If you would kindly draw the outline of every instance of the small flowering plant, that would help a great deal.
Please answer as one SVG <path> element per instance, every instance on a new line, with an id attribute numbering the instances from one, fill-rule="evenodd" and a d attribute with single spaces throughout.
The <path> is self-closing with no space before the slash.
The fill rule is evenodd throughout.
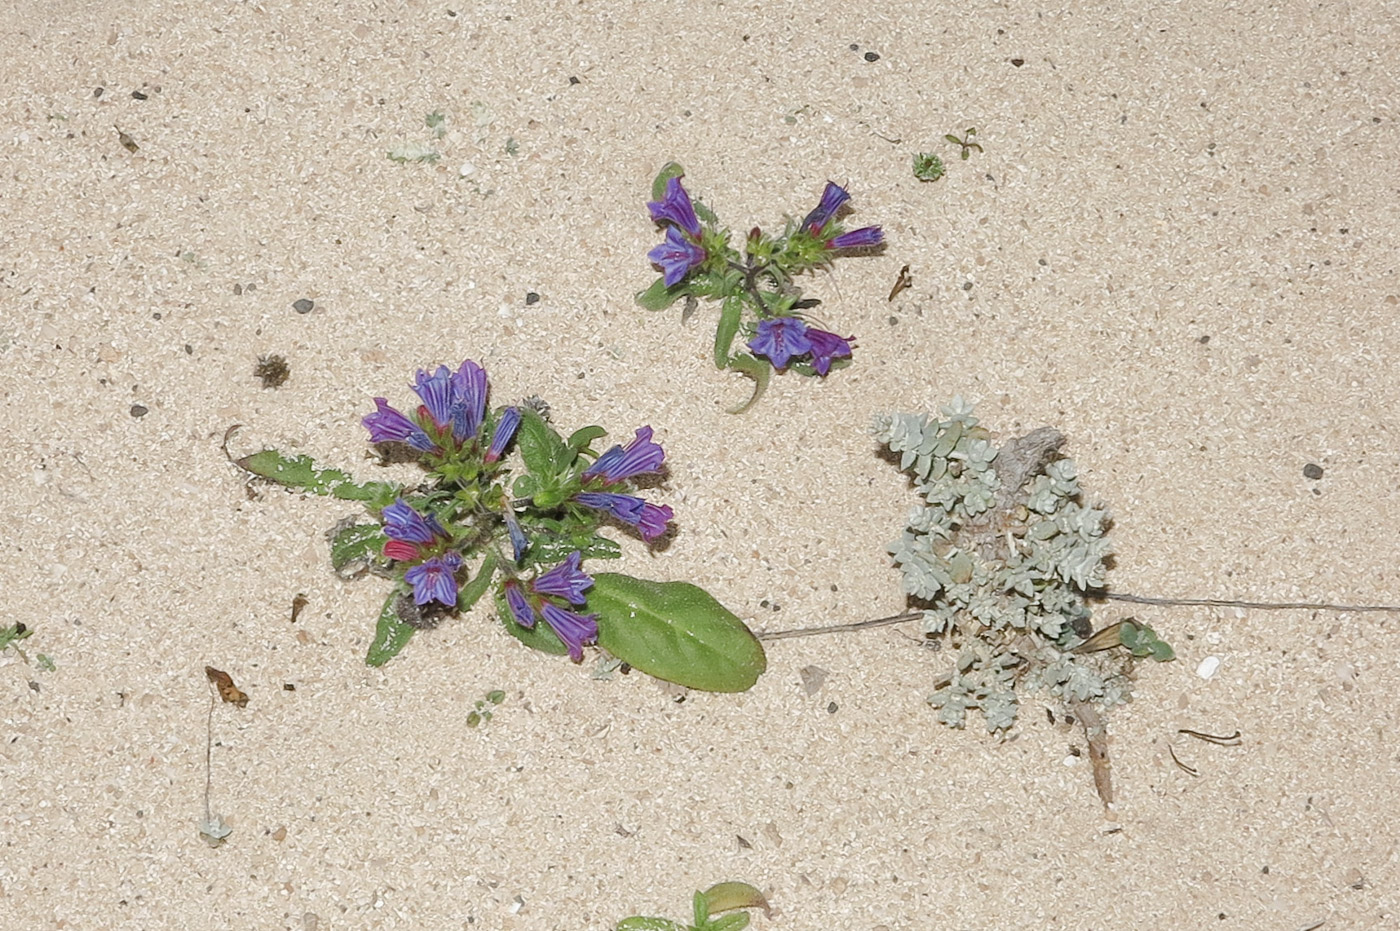
<path id="1" fill-rule="evenodd" d="M 425 482 L 411 487 L 393 482 L 356 483 L 344 472 L 317 468 L 308 456 L 290 458 L 270 449 L 236 460 L 243 469 L 275 483 L 363 503 L 372 521 L 345 521 L 330 533 L 332 566 L 345 578 L 372 571 L 393 580 L 366 661 L 381 666 L 405 647 L 414 633 L 471 608 L 489 589 L 506 631 L 530 647 L 582 661 L 585 648 L 594 644 L 638 670 L 690 687 L 718 691 L 741 691 L 751 686 L 766 666 L 762 646 L 739 619 L 703 590 L 684 582 L 656 582 L 585 570 L 584 561 L 619 557 L 620 546 L 600 531 L 606 526 L 622 526 L 651 544 L 669 531 L 675 512 L 636 494 L 635 480 L 658 475 L 666 457 L 648 425 L 637 429 L 631 441 L 596 452 L 592 446 L 606 434 L 600 426 L 584 427 L 565 438 L 550 424 L 546 405 L 531 402 L 489 409 L 487 372 L 469 359 L 454 370 L 419 371 L 411 387 L 420 402 L 412 413 L 404 413 L 380 397 L 363 421 L 369 439 L 387 458 L 416 460 L 428 474 Z"/>
<path id="2" fill-rule="evenodd" d="M 648 310 L 662 310 L 681 297 L 691 300 L 702 297 L 721 301 L 721 313 L 714 340 L 714 361 L 718 368 L 741 371 L 755 380 L 754 394 L 736 413 L 751 407 L 766 387 L 771 371 L 793 369 L 805 375 L 823 376 L 850 363 L 854 338 L 814 326 L 807 311 L 820 302 L 803 298 L 794 281 L 801 274 L 830 264 L 838 256 L 874 250 L 884 245 L 883 231 L 877 225 L 846 231 L 839 217 L 851 196 L 839 185 L 828 182 L 818 204 L 799 221 L 789 218 L 781 235 L 771 235 L 754 226 L 745 239 L 742 254 L 731 242 L 732 234 L 704 204 L 692 200 L 682 183 L 683 167 L 674 161 L 665 166 L 654 181 L 648 209 L 654 222 L 664 229 L 664 240 L 647 254 L 662 275 L 636 298 Z M 741 336 L 748 351 L 733 352 L 733 343 Z"/>

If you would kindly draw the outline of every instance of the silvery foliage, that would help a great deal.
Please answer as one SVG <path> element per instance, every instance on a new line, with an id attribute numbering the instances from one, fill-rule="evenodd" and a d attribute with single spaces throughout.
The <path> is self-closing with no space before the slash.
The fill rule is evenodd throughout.
<path id="1" fill-rule="evenodd" d="M 928 415 L 896 414 L 877 416 L 873 432 L 898 458 L 924 503 L 911 509 L 901 538 L 888 548 L 902 571 L 905 591 L 924 605 L 924 633 L 949 636 L 960 645 L 955 668 L 929 700 L 945 724 L 963 728 L 968 710 L 980 709 L 989 731 L 1004 731 L 1016 722 L 1018 685 L 1045 691 L 1067 703 L 1092 702 L 1106 707 L 1128 700 L 1127 681 L 1100 658 L 1068 652 L 1092 630 L 1083 591 L 1104 585 L 1105 560 L 1111 553 L 1105 509 L 1082 505 L 1074 461 L 1055 457 L 1063 436 L 1045 430 L 1053 439 L 1036 446 L 1032 434 L 999 449 L 963 400 L 955 397 L 936 420 Z"/>

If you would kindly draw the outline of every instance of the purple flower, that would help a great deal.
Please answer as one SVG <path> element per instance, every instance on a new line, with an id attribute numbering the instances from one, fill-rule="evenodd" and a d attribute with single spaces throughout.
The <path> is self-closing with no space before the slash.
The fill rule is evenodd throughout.
<path id="1" fill-rule="evenodd" d="M 503 584 L 505 599 L 513 617 L 517 623 L 528 629 L 533 629 L 537 621 L 537 616 L 528 599 L 516 581 L 510 580 Z"/>
<path id="2" fill-rule="evenodd" d="M 663 271 L 663 279 L 666 286 L 670 287 L 681 281 L 690 270 L 704 262 L 707 257 L 706 251 L 697 244 L 686 238 L 677 227 L 667 227 L 665 241 L 652 249 L 648 254 L 648 258 Z"/>
<path id="3" fill-rule="evenodd" d="M 437 451 L 439 449 L 422 428 L 408 417 L 388 404 L 384 398 L 373 398 L 378 410 L 362 418 L 362 423 L 369 432 L 371 443 L 406 442 L 412 447 L 423 452 Z"/>
<path id="4" fill-rule="evenodd" d="M 503 412 L 494 429 L 489 447 L 484 457 L 485 463 L 493 463 L 500 458 L 518 428 L 521 421 L 522 415 L 519 409 L 515 407 L 507 407 Z"/>
<path id="5" fill-rule="evenodd" d="M 596 615 L 581 615 L 546 601 L 541 604 L 541 614 L 550 627 L 563 643 L 568 647 L 571 659 L 575 662 L 581 662 L 583 657 L 582 648 L 584 644 L 596 641 L 598 634 Z"/>
<path id="6" fill-rule="evenodd" d="M 483 420 L 488 391 L 488 382 L 485 370 L 470 360 L 464 360 L 458 371 L 451 376 L 453 394 L 450 412 L 454 435 L 460 443 L 477 435 Z"/>
<path id="7" fill-rule="evenodd" d="M 803 221 L 802 226 L 816 236 L 833 219 L 840 207 L 846 203 L 850 196 L 844 189 L 828 180 L 819 204 Z"/>
<path id="8" fill-rule="evenodd" d="M 687 233 L 693 239 L 699 240 L 701 233 L 701 227 L 688 194 L 682 185 L 679 177 L 671 177 L 667 182 L 664 196 L 661 201 L 654 201 L 646 204 L 655 223 L 670 223 Z"/>
<path id="9" fill-rule="evenodd" d="M 799 318 L 788 316 L 760 320 L 755 337 L 746 344 L 757 355 L 766 356 L 777 370 L 785 369 L 793 358 L 805 355 L 812 351 L 807 325 Z"/>
<path id="10" fill-rule="evenodd" d="M 415 604 L 422 605 L 434 600 L 450 607 L 455 607 L 457 600 L 457 585 L 455 576 L 462 563 L 461 555 L 454 551 L 450 551 L 410 568 L 403 577 L 413 587 Z"/>
<path id="11" fill-rule="evenodd" d="M 382 510 L 381 515 L 386 535 L 390 538 L 384 548 L 385 557 L 399 561 L 411 561 L 421 558 L 425 547 L 450 540 L 450 536 L 432 514 L 423 516 L 400 498 Z"/>
<path id="12" fill-rule="evenodd" d="M 883 234 L 881 228 L 877 226 L 871 226 L 843 233 L 827 241 L 826 245 L 833 250 L 851 249 L 878 246 L 883 242 Z"/>
<path id="13" fill-rule="evenodd" d="M 568 556 L 564 562 L 536 578 L 531 584 L 534 591 L 542 595 L 550 595 L 561 598 L 575 605 L 583 605 L 586 599 L 582 592 L 593 584 L 593 578 L 581 570 L 581 552 L 575 551 Z"/>
<path id="14" fill-rule="evenodd" d="M 664 460 L 664 450 L 650 439 L 654 432 L 649 425 L 636 430 L 636 437 L 625 449 L 619 445 L 614 446 L 602 454 L 581 476 L 586 481 L 591 478 L 601 477 L 604 484 L 611 484 L 640 475 L 658 471 Z"/>
<path id="15" fill-rule="evenodd" d="M 529 545 L 528 538 L 519 524 L 513 509 L 507 500 L 502 512 L 512 544 L 514 561 L 519 564 Z"/>
<path id="16" fill-rule="evenodd" d="M 616 519 L 638 528 L 644 540 L 650 542 L 665 532 L 667 523 L 674 518 L 674 512 L 669 506 L 652 504 L 639 497 L 607 492 L 581 492 L 574 497 L 579 504 L 605 512 Z"/>
<path id="17" fill-rule="evenodd" d="M 820 329 L 809 327 L 806 334 L 811 346 L 812 364 L 818 374 L 824 376 L 828 374 L 832 361 L 837 358 L 849 358 L 852 354 L 851 340 L 855 337 L 842 338 L 833 333 Z"/>

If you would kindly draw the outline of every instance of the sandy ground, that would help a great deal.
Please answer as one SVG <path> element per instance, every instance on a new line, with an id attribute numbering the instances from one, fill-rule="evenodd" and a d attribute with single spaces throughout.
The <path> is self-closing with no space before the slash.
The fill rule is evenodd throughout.
<path id="1" fill-rule="evenodd" d="M 384 583 L 341 583 L 328 569 L 323 532 L 353 507 L 274 491 L 252 501 L 218 447 L 225 431 L 362 472 L 373 469 L 358 422 L 377 394 L 403 401 L 414 368 L 474 358 L 490 369 L 497 400 L 542 394 L 564 426 L 599 423 L 621 438 L 649 422 L 667 448 L 680 535 L 660 554 L 630 544 L 620 570 L 700 583 L 759 629 L 859 620 L 902 609 L 897 574 L 883 554 L 913 496 L 867 435 L 874 412 L 929 409 L 960 392 L 1006 434 L 1047 423 L 1065 431 L 1087 487 L 1116 513 L 1116 590 L 1161 595 L 1396 603 L 1395 526 L 1400 523 L 1398 35 L 1384 4 L 1108 5 L 742 3 L 11 2 L 0 26 L 0 372 L 7 440 L 0 449 L 7 513 L 4 625 L 21 620 L 35 633 L 0 658 L 0 928 L 347 928 L 607 929 L 629 913 L 686 915 L 691 891 L 728 878 L 761 886 L 776 907 L 757 929 L 1372 928 L 1400 922 L 1395 617 L 1341 612 L 1139 609 L 1181 658 L 1141 672 L 1136 701 L 1111 719 L 1119 808 L 1110 819 L 1093 792 L 1081 735 L 1030 706 L 1012 740 L 940 728 L 924 697 L 948 661 L 900 629 L 770 644 L 768 673 L 749 694 L 671 696 L 640 674 L 609 682 L 518 647 L 482 609 L 421 637 L 381 671 L 362 664 Z M 783 376 L 749 416 L 724 413 L 747 389 L 708 361 L 713 312 L 646 314 L 630 298 L 654 276 L 643 256 L 658 238 L 642 207 L 653 173 L 672 157 L 686 163 L 689 186 L 738 229 L 808 210 L 829 177 L 854 192 L 855 222 L 884 224 L 891 247 L 811 282 L 831 328 L 859 335 L 855 365 L 820 384 Z M 212 806 L 235 830 L 219 850 L 201 843 L 209 663 L 232 672 L 252 702 L 213 713 Z M 269 391 L 251 371 L 267 352 L 287 357 L 291 380 Z M 923 148 L 948 157 L 948 177 L 921 185 L 909 162 Z M 468 729 L 465 716 L 495 687 L 508 694 L 489 726 Z M 942 136 L 972 126 L 985 150 L 962 162 Z M 1179 727 L 1244 735 L 1241 747 L 1219 748 L 1176 734 Z M 441 152 L 437 164 L 395 163 L 387 150 L 417 143 Z M 809 696 L 798 672 L 813 663 L 832 674 Z M 905 263 L 915 286 L 885 301 Z M 449 132 L 435 141 L 423 118 L 437 110 Z"/>

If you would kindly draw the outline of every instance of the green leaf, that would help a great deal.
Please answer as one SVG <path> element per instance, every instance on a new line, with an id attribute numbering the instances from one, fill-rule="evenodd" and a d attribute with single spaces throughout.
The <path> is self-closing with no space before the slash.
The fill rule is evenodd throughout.
<path id="1" fill-rule="evenodd" d="M 331 541 L 330 550 L 333 569 L 338 573 L 347 566 L 356 562 L 369 563 L 381 553 L 386 539 L 380 524 L 356 524 L 339 531 Z M 356 573 L 364 570 L 357 566 Z"/>
<path id="2" fill-rule="evenodd" d="M 645 309 L 655 311 L 666 309 L 678 299 L 689 292 L 689 284 L 683 280 L 673 286 L 667 287 L 663 277 L 659 277 L 646 290 L 638 292 L 635 297 L 636 302 Z"/>
<path id="3" fill-rule="evenodd" d="M 664 198 L 667 184 L 671 178 L 684 176 L 684 167 L 680 163 L 673 161 L 664 165 L 653 181 L 651 189 L 651 199 L 658 202 Z"/>
<path id="4" fill-rule="evenodd" d="M 1121 644 L 1132 652 L 1135 657 L 1150 657 L 1157 662 L 1166 662 L 1175 659 L 1174 650 L 1170 645 L 1158 638 L 1155 632 L 1149 627 L 1130 620 L 1125 620 L 1119 627 L 1119 636 Z"/>
<path id="5" fill-rule="evenodd" d="M 236 464 L 245 470 L 276 483 L 346 500 L 369 501 L 382 500 L 387 493 L 390 501 L 398 486 L 381 482 L 355 483 L 347 473 L 337 470 L 316 470 L 313 458 L 304 455 L 289 459 L 272 448 L 235 460 Z"/>
<path id="6" fill-rule="evenodd" d="M 532 497 L 537 506 L 546 510 L 559 506 L 565 498 L 565 488 L 572 479 L 573 467 L 578 455 L 540 415 L 531 410 L 522 408 L 522 418 L 516 442 L 523 460 L 535 479 Z"/>
<path id="7" fill-rule="evenodd" d="M 615 573 L 596 573 L 587 598 L 588 610 L 598 614 L 599 646 L 644 673 L 694 689 L 734 693 L 751 688 L 767 666 L 762 644 L 737 617 L 705 591 L 689 583 L 646 581 Z"/>
<path id="8" fill-rule="evenodd" d="M 376 632 L 366 657 L 367 665 L 379 667 L 384 665 L 404 648 L 415 632 L 415 628 L 403 622 L 399 617 L 395 609 L 395 603 L 400 594 L 407 594 L 408 588 L 401 583 L 390 592 L 384 603 L 378 620 Z"/>
<path id="9" fill-rule="evenodd" d="M 588 448 L 593 441 L 606 435 L 607 431 L 599 426 L 594 425 L 581 428 L 570 435 L 566 443 L 568 447 L 576 452 Z"/>
<path id="10" fill-rule="evenodd" d="M 472 608 L 485 592 L 490 584 L 498 566 L 498 559 L 494 551 L 488 550 L 476 576 L 459 590 L 458 599 L 458 609 L 464 612 Z"/>
<path id="11" fill-rule="evenodd" d="M 741 324 L 743 301 L 739 295 L 731 295 L 723 300 L 720 319 L 716 329 L 713 353 L 715 365 L 718 369 L 723 370 L 730 366 L 732 345 Z"/>
<path id="12" fill-rule="evenodd" d="M 537 620 L 534 628 L 525 628 L 516 622 L 499 588 L 494 596 L 498 617 L 509 634 L 530 648 L 552 655 L 568 655 L 568 648 L 542 619 Z"/>
<path id="13" fill-rule="evenodd" d="M 709 921 L 704 927 L 705 931 L 742 931 L 750 924 L 750 915 L 746 912 L 740 912 Z"/>
<path id="14" fill-rule="evenodd" d="M 761 908 L 767 911 L 771 908 L 762 893 L 756 888 L 749 884 L 733 881 L 716 884 L 703 893 L 707 904 L 707 915 L 713 915 L 719 912 L 742 908 Z"/>
<path id="15" fill-rule="evenodd" d="M 753 392 L 748 400 L 736 407 L 729 410 L 731 414 L 742 414 L 754 405 L 761 397 L 768 386 L 773 368 L 769 362 L 748 354 L 733 356 L 728 367 L 753 379 L 755 383 Z"/>
<path id="16" fill-rule="evenodd" d="M 686 931 L 685 927 L 679 923 L 662 918 L 634 916 L 621 920 L 616 927 L 616 931 Z"/>

